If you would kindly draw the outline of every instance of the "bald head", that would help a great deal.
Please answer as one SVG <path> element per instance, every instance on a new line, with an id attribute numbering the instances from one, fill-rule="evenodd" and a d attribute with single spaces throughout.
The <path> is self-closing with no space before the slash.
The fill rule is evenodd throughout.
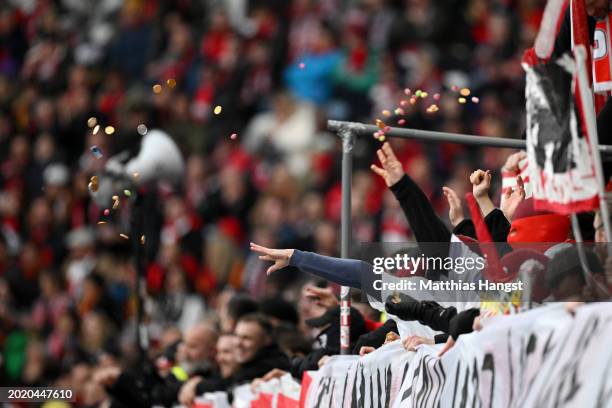
<path id="1" fill-rule="evenodd" d="M 215 348 L 218 336 L 218 333 L 212 325 L 205 323 L 198 323 L 192 327 L 185 333 L 184 344 L 185 357 L 188 361 L 196 364 L 201 363 L 214 361 L 215 352 Z"/>

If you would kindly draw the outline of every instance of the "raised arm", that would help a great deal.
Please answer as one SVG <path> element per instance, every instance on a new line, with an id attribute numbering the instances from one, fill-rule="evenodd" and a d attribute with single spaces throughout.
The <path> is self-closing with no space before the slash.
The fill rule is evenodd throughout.
<path id="1" fill-rule="evenodd" d="M 302 251 L 294 249 L 271 249 L 252 243 L 250 245 L 251 250 L 260 254 L 259 259 L 274 262 L 267 270 L 268 275 L 287 266 L 293 266 L 301 270 L 344 286 L 349 286 L 354 288 L 361 289 L 362 273 L 372 272 L 372 265 L 362 261 L 351 259 L 344 259 L 320 255 L 315 253 Z"/>

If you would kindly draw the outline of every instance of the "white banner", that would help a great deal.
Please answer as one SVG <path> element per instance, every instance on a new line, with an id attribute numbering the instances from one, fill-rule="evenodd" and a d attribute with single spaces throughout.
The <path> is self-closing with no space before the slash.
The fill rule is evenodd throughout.
<path id="1" fill-rule="evenodd" d="M 398 342 L 391 343 L 362 358 L 338 356 L 329 361 L 320 372 L 311 372 L 312 382 L 304 399 L 304 407 L 522 407 L 612 407 L 612 347 L 608 346 L 612 334 L 612 303 L 582 306 L 574 318 L 565 311 L 562 303 L 511 316 L 501 316 L 488 319 L 482 331 L 461 336 L 455 346 L 441 358 L 436 357 L 440 346 L 419 346 L 416 352 L 406 352 Z"/>

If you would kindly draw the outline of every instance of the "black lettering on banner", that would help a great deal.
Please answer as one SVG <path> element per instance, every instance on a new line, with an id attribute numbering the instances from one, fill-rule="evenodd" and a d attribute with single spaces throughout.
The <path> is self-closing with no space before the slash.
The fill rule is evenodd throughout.
<path id="1" fill-rule="evenodd" d="M 605 379 L 609 379 L 612 374 L 611 372 L 612 364 L 612 356 L 608 361 L 606 366 L 605 373 L 603 376 L 604 381 L 600 389 L 597 400 L 597 407 L 607 407 L 612 405 L 612 386 L 610 386 L 610 381 L 605 381 Z"/>
<path id="2" fill-rule="evenodd" d="M 329 385 L 331 381 L 330 377 L 324 379 L 319 387 L 320 391 L 317 398 L 317 403 L 316 401 L 315 407 L 320 407 L 320 405 L 325 395 L 328 393 L 329 389 Z"/>
<path id="3" fill-rule="evenodd" d="M 373 387 L 373 382 L 372 375 L 370 375 L 369 378 L 370 396 L 370 407 L 373 408 L 374 408 L 374 395 L 375 393 Z"/>
<path id="4" fill-rule="evenodd" d="M 391 389 L 392 381 L 392 373 L 391 366 L 390 364 L 387 368 L 385 380 L 385 408 L 388 408 L 390 404 Z"/>
<path id="5" fill-rule="evenodd" d="M 468 392 L 468 384 L 470 373 L 470 369 L 469 364 L 466 368 L 464 384 L 463 383 L 462 396 L 460 407 L 464 408 L 467 406 Z"/>
<path id="6" fill-rule="evenodd" d="M 331 390 L 329 394 L 329 405 L 331 406 L 334 399 L 334 391 L 336 383 L 336 379 L 334 378 L 332 378 L 332 383 Z"/>
<path id="7" fill-rule="evenodd" d="M 348 371 L 347 373 L 344 377 L 344 385 L 343 389 L 341 406 L 344 407 L 344 404 L 346 396 L 346 391 L 349 380 L 349 376 Z"/>
<path id="8" fill-rule="evenodd" d="M 490 353 L 486 353 L 483 359 L 482 370 L 483 371 L 491 370 L 491 382 L 490 386 L 489 405 L 492 408 L 493 404 L 493 398 L 495 382 L 495 371 L 494 356 Z M 510 378 L 510 382 L 512 382 L 512 375 Z"/>
<path id="9" fill-rule="evenodd" d="M 360 380 L 359 394 L 358 402 L 358 406 L 360 407 L 364 407 L 365 405 L 365 390 L 366 390 L 365 386 L 366 386 L 365 382 L 364 373 L 364 366 L 360 364 L 360 373 L 361 371 Z"/>
<path id="10" fill-rule="evenodd" d="M 409 388 L 407 389 L 402 397 L 402 401 L 406 400 L 407 398 L 411 396 L 413 386 L 417 384 L 418 378 L 419 366 L 418 364 L 413 373 L 413 376 L 411 384 Z"/>
<path id="11" fill-rule="evenodd" d="M 429 401 L 429 399 L 431 395 L 435 385 L 434 382 L 434 375 L 435 371 L 433 365 L 430 366 L 430 363 L 432 363 L 433 358 L 430 357 L 426 362 L 426 366 L 428 382 L 429 383 L 427 389 L 425 396 L 425 400 L 426 406 L 430 406 Z"/>
<path id="12" fill-rule="evenodd" d="M 508 329 L 508 333 L 506 338 L 508 339 L 507 343 L 508 347 L 508 363 L 510 379 L 509 384 L 510 382 L 509 399 L 509 403 L 513 402 L 514 396 L 514 379 L 513 370 L 512 347 L 512 342 L 511 331 L 512 330 Z"/>
<path id="13" fill-rule="evenodd" d="M 352 391 L 351 406 L 353 408 L 358 408 L 357 402 L 357 385 L 359 370 L 359 363 L 355 369 L 355 376 L 354 378 Z"/>
<path id="14" fill-rule="evenodd" d="M 378 394 L 382 397 L 379 399 L 378 400 L 378 407 L 383 407 L 382 400 L 383 397 L 384 399 L 384 395 L 382 391 L 381 382 L 381 377 L 380 368 L 377 368 L 376 372 L 377 382 L 377 386 Z"/>
<path id="15" fill-rule="evenodd" d="M 456 372 L 455 373 L 455 381 L 453 394 L 452 407 L 455 407 L 455 404 L 457 395 L 459 379 L 459 375 L 461 366 L 461 362 L 460 360 L 457 364 Z"/>
<path id="16" fill-rule="evenodd" d="M 434 398 L 432 406 L 440 406 L 440 396 L 443 388 L 446 383 L 446 376 L 440 359 L 437 359 L 434 363 L 434 372 L 436 373 L 436 377 L 438 381 L 437 387 Z"/>
<path id="17" fill-rule="evenodd" d="M 477 364 L 477 360 L 478 359 L 474 358 L 473 365 L 472 381 L 473 385 L 474 393 L 473 401 L 471 407 L 476 407 L 476 402 L 479 397 L 479 391 L 478 393 L 479 385 L 478 368 Z"/>
<path id="18" fill-rule="evenodd" d="M 422 380 L 421 384 L 420 389 L 416 397 L 417 406 L 424 406 L 424 401 L 423 399 L 427 390 L 429 386 L 428 374 L 426 365 L 427 357 L 429 356 L 423 356 L 420 362 L 421 374 Z"/>

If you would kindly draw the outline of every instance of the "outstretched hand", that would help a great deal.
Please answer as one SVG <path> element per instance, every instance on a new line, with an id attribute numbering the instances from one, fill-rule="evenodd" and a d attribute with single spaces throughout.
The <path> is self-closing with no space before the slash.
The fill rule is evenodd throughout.
<path id="1" fill-rule="evenodd" d="M 452 189 L 448 187 L 444 186 L 443 189 L 443 193 L 447 200 L 449 205 L 449 218 L 451 223 L 453 227 L 456 227 L 460 222 L 464 220 L 464 214 L 461 200 L 458 196 L 456 192 Z"/>
<path id="2" fill-rule="evenodd" d="M 377 150 L 377 155 L 382 166 L 381 168 L 373 164 L 371 166 L 371 170 L 373 171 L 384 179 L 387 187 L 390 187 L 397 183 L 404 175 L 404 170 L 402 165 L 395 155 L 391 147 L 388 142 L 384 142 L 382 148 Z"/>
<path id="3" fill-rule="evenodd" d="M 517 180 L 517 184 L 516 188 L 512 189 L 508 188 L 504 194 L 504 198 L 501 202 L 500 207 L 505 217 L 510 221 L 511 221 L 520 203 L 524 200 L 526 195 L 524 187 L 524 182 L 521 176 L 518 176 L 516 180 Z"/>
<path id="4" fill-rule="evenodd" d="M 288 266 L 289 262 L 294 251 L 293 249 L 273 249 L 264 247 L 251 242 L 250 247 L 251 250 L 260 254 L 259 259 L 274 262 L 274 264 L 267 269 L 266 274 L 269 275 L 274 272 L 287 266 Z"/>

